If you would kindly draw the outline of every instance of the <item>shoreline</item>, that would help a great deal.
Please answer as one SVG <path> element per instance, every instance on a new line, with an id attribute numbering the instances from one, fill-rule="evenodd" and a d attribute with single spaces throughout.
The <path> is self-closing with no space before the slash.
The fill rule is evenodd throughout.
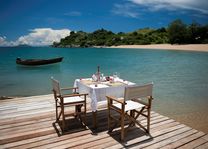
<path id="1" fill-rule="evenodd" d="M 172 50 L 187 51 L 191 51 L 204 52 L 208 52 L 208 44 L 193 44 L 179 45 L 163 44 L 153 44 L 149 45 L 127 45 L 111 46 L 107 48 L 119 48 L 140 49 L 151 49 L 168 50 Z"/>
<path id="2" fill-rule="evenodd" d="M 0 96 L 0 100 L 14 99 L 17 98 L 28 97 L 30 96 Z"/>

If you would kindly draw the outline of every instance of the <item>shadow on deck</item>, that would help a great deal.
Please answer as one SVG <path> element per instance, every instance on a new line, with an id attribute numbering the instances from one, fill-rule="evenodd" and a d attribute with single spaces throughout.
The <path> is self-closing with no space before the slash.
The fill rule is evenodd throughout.
<path id="1" fill-rule="evenodd" d="M 208 135 L 202 132 L 198 131 L 164 116 L 154 112 L 152 112 L 151 119 L 151 135 L 149 135 L 139 128 L 131 128 L 126 135 L 125 142 L 120 142 L 120 132 L 118 128 L 108 135 L 107 122 L 107 111 L 105 108 L 99 109 L 97 114 L 98 128 L 94 131 L 92 121 L 92 113 L 88 110 L 87 117 L 87 128 L 83 127 L 77 119 L 68 119 L 67 124 L 69 129 L 66 134 L 62 135 L 61 136 L 58 124 L 54 123 L 55 119 L 55 112 L 53 96 L 51 95 L 45 95 L 41 96 L 37 96 L 5 100 L 0 101 L 0 148 L 72 148 L 142 148 L 208 148 Z M 140 118 L 141 123 L 145 124 L 147 120 Z"/>

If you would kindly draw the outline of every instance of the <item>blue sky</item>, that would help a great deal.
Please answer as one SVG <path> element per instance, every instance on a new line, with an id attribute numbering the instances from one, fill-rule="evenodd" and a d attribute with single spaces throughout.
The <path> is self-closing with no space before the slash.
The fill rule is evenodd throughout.
<path id="1" fill-rule="evenodd" d="M 0 45 L 15 45 L 19 44 L 42 45 L 47 45 L 64 37 L 70 34 L 71 29 L 77 31 L 82 30 L 87 32 L 91 32 L 96 30 L 102 28 L 116 32 L 130 32 L 140 28 L 149 27 L 154 28 L 167 27 L 170 22 L 176 19 L 180 19 L 189 24 L 195 21 L 201 24 L 208 24 L 208 0 L 0 0 Z"/>

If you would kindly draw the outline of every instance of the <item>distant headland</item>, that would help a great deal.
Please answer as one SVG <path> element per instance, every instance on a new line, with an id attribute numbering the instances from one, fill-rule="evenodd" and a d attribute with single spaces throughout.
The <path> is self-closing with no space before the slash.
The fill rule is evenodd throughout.
<path id="1" fill-rule="evenodd" d="M 33 47 L 27 44 L 20 44 L 14 47 Z"/>
<path id="2" fill-rule="evenodd" d="M 141 45 L 164 44 L 175 44 L 179 45 L 190 44 L 208 44 L 208 25 L 201 25 L 195 22 L 191 23 L 193 24 L 188 25 L 184 23 L 179 19 L 177 19 L 170 23 L 168 27 L 163 27 L 158 29 L 146 28 L 141 29 L 126 33 L 122 32 L 114 33 L 113 32 L 108 30 L 102 29 L 97 30 L 91 33 L 83 32 L 85 31 L 80 31 L 76 32 L 72 31 L 69 36 L 66 37 L 61 39 L 60 42 L 54 42 L 52 46 L 55 47 L 105 47 L 129 45 Z"/>

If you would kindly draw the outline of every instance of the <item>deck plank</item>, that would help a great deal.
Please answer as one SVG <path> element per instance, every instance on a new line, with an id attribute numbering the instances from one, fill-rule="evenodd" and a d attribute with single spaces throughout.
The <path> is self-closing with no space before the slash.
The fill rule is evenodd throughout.
<path id="1" fill-rule="evenodd" d="M 163 148 L 161 147 L 168 148 L 163 146 L 165 146 L 169 144 L 180 140 L 181 139 L 193 134 L 197 132 L 197 130 L 190 129 L 190 130 L 185 131 L 181 133 L 179 133 L 176 135 L 172 137 L 168 138 L 164 140 L 162 140 L 159 142 L 145 148 L 153 149 L 156 148 Z"/>
<path id="2" fill-rule="evenodd" d="M 196 138 L 198 139 L 191 141 L 191 142 L 184 145 L 178 148 L 181 149 L 194 148 L 195 148 L 207 142 L 206 140 L 200 138 Z"/>
<path id="3" fill-rule="evenodd" d="M 114 148 L 116 146 L 117 146 L 116 148 L 118 147 L 122 147 L 126 146 L 127 148 L 127 144 L 132 144 L 141 142 L 145 140 L 146 139 L 150 139 L 150 138 L 145 132 L 141 131 L 135 131 L 135 129 L 131 129 L 129 133 L 128 131 L 127 137 L 128 141 L 123 144 L 119 144 L 120 142 L 120 140 L 118 140 L 112 139 L 110 136 L 111 141 L 101 144 L 98 142 L 96 143 L 101 145 L 98 145 L 93 144 L 93 146 L 88 147 L 91 148 L 95 148 L 93 149 L 100 148 L 106 148 L 110 147 Z M 154 134 L 162 129 L 165 129 L 179 125 L 179 123 L 177 122 L 172 122 L 174 123 L 165 124 L 167 125 L 158 126 L 158 129 L 156 126 L 151 132 L 151 134 Z M 133 137 L 133 136 L 137 136 L 138 137 Z M 136 138 L 139 137 L 140 139 Z"/>
<path id="4" fill-rule="evenodd" d="M 100 107 L 97 114 L 98 128 L 95 132 L 92 128 L 92 114 L 90 110 L 87 113 L 87 124 L 88 128 L 86 129 L 78 125 L 78 122 L 73 119 L 68 119 L 70 130 L 67 134 L 59 136 L 54 128 L 53 124 L 55 120 L 55 110 L 53 96 L 51 95 L 42 95 L 38 96 L 24 97 L 0 101 L 0 148 L 12 148 L 16 149 L 29 148 L 94 148 L 150 148 L 159 148 L 195 148 L 202 149 L 208 147 L 208 135 L 197 130 L 191 128 L 165 116 L 159 114 L 153 111 L 151 112 L 150 135 L 149 135 L 141 129 L 133 127 L 128 130 L 126 137 L 125 142 L 120 142 L 120 128 L 118 127 L 110 134 L 107 133 L 107 111 L 105 105 L 99 104 Z M 139 117 L 140 122 L 144 125 L 146 125 L 146 118 Z M 88 100 L 88 108 L 89 109 L 90 105 Z"/>
<path id="5" fill-rule="evenodd" d="M 195 148 L 196 149 L 208 149 L 208 142 L 205 143 Z"/>
<path id="6" fill-rule="evenodd" d="M 11 148 L 24 146 L 21 148 L 29 148 L 32 143 L 37 142 L 44 140 L 48 140 L 48 139 L 53 138 L 58 135 L 55 133 L 51 134 L 38 137 L 32 138 L 27 139 L 29 138 L 27 138 L 16 142 L 8 143 L 0 146 L 3 148 Z"/>
<path id="7" fill-rule="evenodd" d="M 204 133 L 202 132 L 198 132 L 194 134 L 179 140 L 179 141 L 172 143 L 164 147 L 167 148 L 177 148 L 189 143 L 190 143 L 194 140 L 203 136 L 204 136 Z"/>

